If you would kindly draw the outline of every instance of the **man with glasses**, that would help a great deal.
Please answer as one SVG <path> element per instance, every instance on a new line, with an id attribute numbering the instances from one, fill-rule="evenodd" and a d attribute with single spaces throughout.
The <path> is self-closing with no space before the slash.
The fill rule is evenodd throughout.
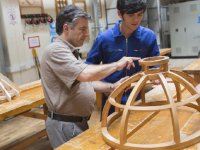
<path id="1" fill-rule="evenodd" d="M 48 117 L 46 121 L 46 130 L 52 147 L 55 148 L 88 129 L 88 123 L 87 123 L 94 108 L 95 100 L 95 91 L 109 92 L 112 90 L 113 84 L 97 81 L 102 79 L 116 71 L 118 71 L 125 67 L 129 69 L 134 66 L 133 61 L 140 59 L 136 57 L 124 57 L 118 61 L 109 64 L 95 65 L 89 65 L 84 63 L 80 58 L 77 48 L 83 45 L 84 41 L 88 36 L 88 21 L 90 18 L 86 13 L 77 7 L 72 5 L 67 5 L 60 13 L 56 19 L 56 31 L 58 35 L 57 39 L 47 47 L 42 57 L 41 66 L 42 83 L 45 96 L 45 101 L 48 107 Z M 122 80 L 115 83 L 116 87 Z"/>
<path id="2" fill-rule="evenodd" d="M 125 56 L 128 57 L 139 57 L 143 58 L 147 57 L 158 56 L 159 54 L 159 49 L 157 43 L 156 37 L 153 31 L 147 28 L 141 26 L 140 24 L 143 18 L 146 7 L 146 3 L 142 0 L 117 0 L 117 5 L 118 15 L 121 19 L 111 28 L 102 33 L 99 34 L 96 39 L 91 50 L 90 51 L 86 60 L 86 64 L 100 64 L 100 63 L 104 64 L 116 62 Z M 125 68 L 119 71 L 114 73 L 107 77 L 103 79 L 103 81 L 111 84 L 116 82 L 122 78 L 128 76 L 130 76 L 142 70 L 139 65 L 138 61 L 135 61 L 135 67 L 128 70 Z M 127 90 L 124 94 L 121 101 L 122 104 L 125 104 L 129 95 L 131 90 Z M 108 96 L 104 93 L 102 100 L 102 110 L 104 106 Z M 113 108 L 110 111 L 111 114 L 114 110 Z"/>

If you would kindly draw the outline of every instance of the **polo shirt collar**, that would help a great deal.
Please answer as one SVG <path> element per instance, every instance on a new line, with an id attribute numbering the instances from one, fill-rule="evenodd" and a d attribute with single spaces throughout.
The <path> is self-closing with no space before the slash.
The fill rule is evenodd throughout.
<path id="1" fill-rule="evenodd" d="M 55 41 L 64 43 L 64 44 L 68 45 L 72 52 L 76 51 L 74 50 L 79 50 L 79 48 L 77 47 L 75 47 L 72 45 L 67 41 L 63 39 L 59 36 L 58 36 Z"/>
<path id="2" fill-rule="evenodd" d="M 123 20 L 118 20 L 120 21 L 117 21 L 113 28 L 113 35 L 114 37 L 118 37 L 123 36 L 122 32 L 120 31 L 120 27 L 119 27 L 122 21 Z M 140 37 L 141 33 L 140 35 L 141 31 L 141 26 L 139 26 L 131 35 L 130 37 L 140 38 Z"/>

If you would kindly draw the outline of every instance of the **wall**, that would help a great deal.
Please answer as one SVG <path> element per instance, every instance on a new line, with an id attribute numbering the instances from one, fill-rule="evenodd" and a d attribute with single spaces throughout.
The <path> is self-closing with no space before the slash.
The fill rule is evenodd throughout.
<path id="1" fill-rule="evenodd" d="M 2 42 L 1 35 L 0 38 L 0 73 L 4 73 L 4 56 L 3 51 Z M 1 19 L 0 18 L 0 20 L 1 20 Z M 1 31 L 1 30 L 0 29 L 0 31 Z"/>
<path id="2" fill-rule="evenodd" d="M 0 33 L 0 73 L 4 73 L 4 55 L 3 51 L 2 38 Z M 0 32 L 1 34 L 3 30 L 2 25 L 3 27 L 2 20 L 2 16 L 1 9 L 0 10 Z M 0 3 L 0 8 L 1 8 L 1 4 Z"/>

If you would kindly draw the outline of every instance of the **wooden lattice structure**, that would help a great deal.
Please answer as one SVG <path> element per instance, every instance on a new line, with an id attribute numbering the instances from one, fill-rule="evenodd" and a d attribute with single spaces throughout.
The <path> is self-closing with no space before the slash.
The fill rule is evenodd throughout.
<path id="1" fill-rule="evenodd" d="M 107 101 L 103 111 L 102 120 L 102 134 L 105 142 L 110 146 L 117 149 L 125 149 L 144 150 L 155 149 L 159 150 L 164 149 L 179 149 L 187 147 L 199 142 L 200 142 L 200 128 L 193 132 L 189 135 L 182 135 L 180 125 L 179 112 L 183 107 L 188 109 L 192 109 L 195 114 L 199 115 L 200 109 L 200 94 L 196 87 L 197 83 L 193 78 L 186 74 L 182 72 L 168 69 L 169 58 L 164 56 L 159 56 L 155 57 L 151 57 L 140 60 L 139 63 L 142 67 L 142 71 L 132 76 L 126 80 L 111 93 Z M 171 127 L 166 126 L 166 128 L 171 128 L 172 133 L 169 133 L 169 135 L 160 135 L 163 136 L 170 136 L 169 141 L 165 141 L 162 143 L 133 143 L 129 142 L 129 138 L 131 138 L 146 125 L 151 126 L 156 125 L 156 121 L 163 121 L 161 120 L 155 120 L 156 116 L 164 114 L 163 111 L 167 111 L 170 115 L 171 121 Z M 147 101 L 147 97 L 145 97 L 145 90 L 149 83 L 157 80 L 159 80 L 165 97 L 164 99 Z M 129 117 L 138 112 L 146 112 L 150 113 L 143 121 L 139 122 L 135 122 L 135 127 L 129 126 Z M 127 89 L 132 87 L 132 90 L 129 96 L 125 105 L 121 104 L 121 98 L 123 94 Z M 109 132 L 109 127 L 110 129 L 115 122 L 115 129 L 117 123 L 119 131 L 118 136 L 116 136 Z M 171 92 L 169 84 L 174 86 L 176 90 L 176 94 L 173 96 Z M 109 110 L 111 106 L 115 106 L 115 112 L 108 116 Z M 188 97 L 183 99 L 182 91 L 184 90 L 189 93 Z M 141 100 L 135 101 L 140 94 Z M 151 124 L 148 123 L 153 120 L 155 121 Z M 151 66 L 157 66 L 156 68 Z"/>
<path id="2" fill-rule="evenodd" d="M 13 96 L 19 95 L 20 91 L 18 87 L 16 86 L 18 85 L 16 85 L 6 77 L 0 73 L 0 100 L 9 100 L 9 101 L 11 100 Z"/>

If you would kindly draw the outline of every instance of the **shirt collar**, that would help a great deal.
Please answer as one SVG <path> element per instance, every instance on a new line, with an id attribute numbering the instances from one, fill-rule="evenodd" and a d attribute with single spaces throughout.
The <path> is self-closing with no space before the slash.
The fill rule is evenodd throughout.
<path id="1" fill-rule="evenodd" d="M 113 35 L 114 37 L 118 37 L 123 36 L 122 32 L 120 30 L 120 25 L 122 21 L 120 20 L 118 21 L 117 21 L 112 30 L 113 31 Z M 130 37 L 140 38 L 140 37 L 141 33 L 140 35 L 141 31 L 141 26 L 139 26 L 131 35 Z"/>
<path id="2" fill-rule="evenodd" d="M 79 48 L 77 47 L 75 47 L 72 45 L 67 41 L 63 39 L 59 36 L 58 36 L 55 41 L 57 42 L 61 42 L 67 45 L 68 45 L 72 52 L 75 52 L 73 51 L 78 50 L 79 52 Z"/>

